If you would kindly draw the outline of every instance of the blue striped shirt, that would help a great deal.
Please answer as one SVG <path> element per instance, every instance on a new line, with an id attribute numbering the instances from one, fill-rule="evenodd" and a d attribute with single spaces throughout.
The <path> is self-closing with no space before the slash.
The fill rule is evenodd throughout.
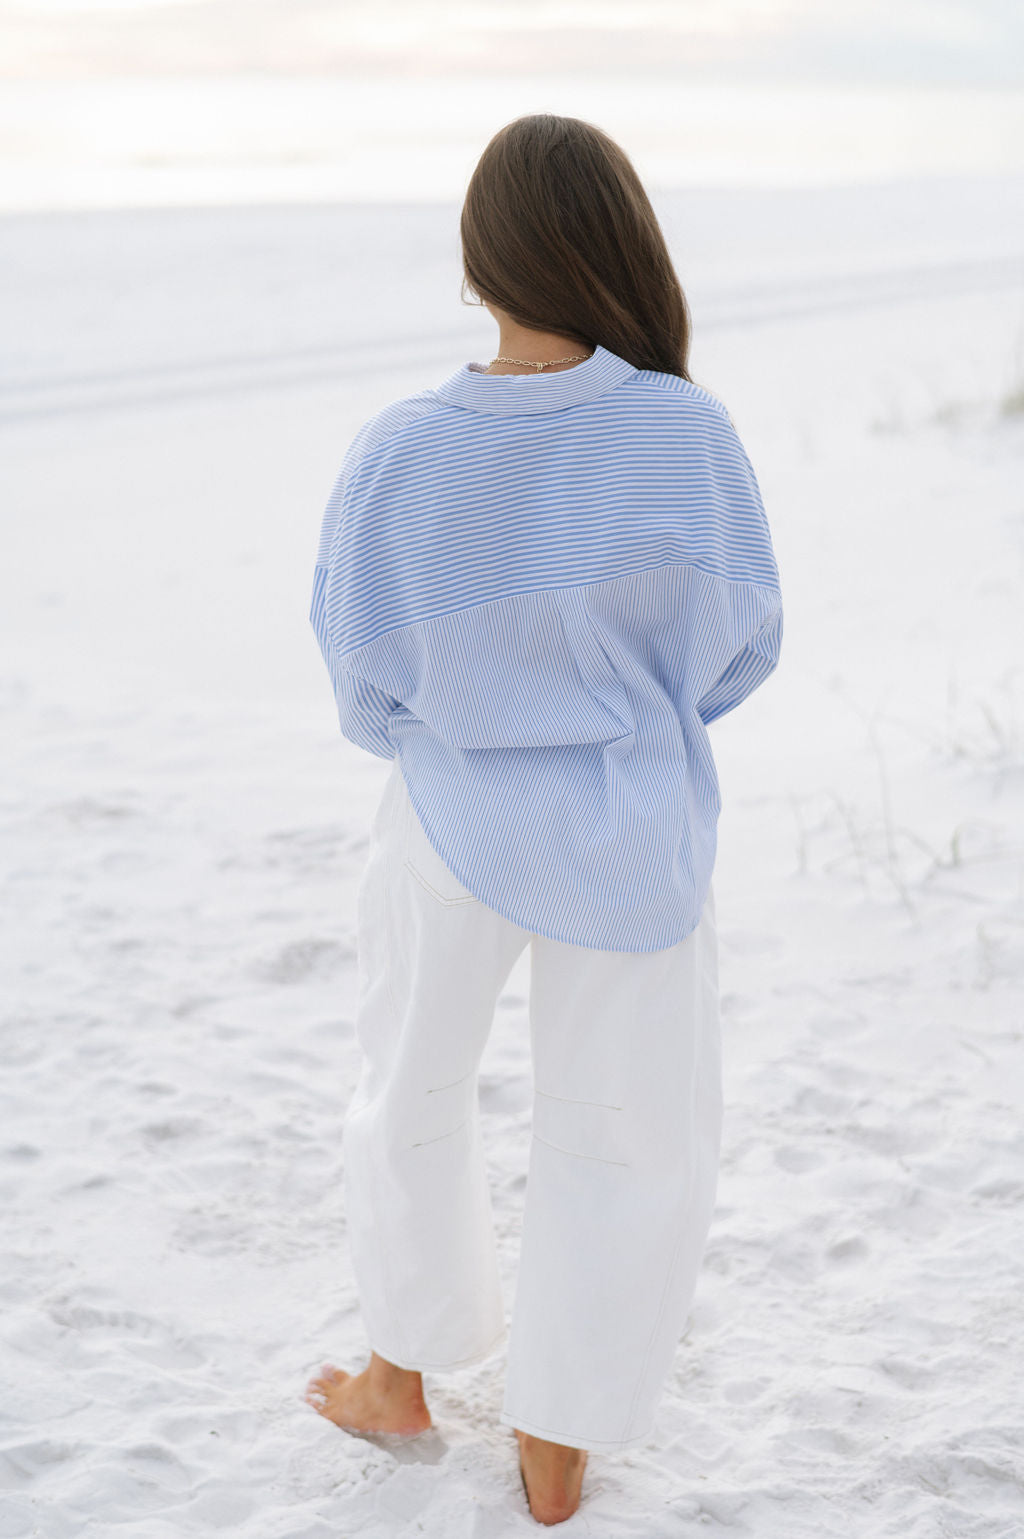
<path id="1" fill-rule="evenodd" d="M 653 951 L 673 945 L 697 927 L 712 874 L 721 801 L 707 724 L 739 705 L 776 667 L 782 636 L 781 594 L 771 538 L 755 474 L 725 406 L 707 390 L 676 375 L 640 369 L 599 345 L 589 359 L 557 374 L 488 375 L 480 363 L 463 364 L 440 384 L 394 401 L 363 423 L 350 444 L 324 513 L 309 616 L 330 674 L 344 736 L 382 758 L 398 757 L 411 800 L 431 844 L 454 875 L 481 902 L 535 934 L 600 950 Z"/>

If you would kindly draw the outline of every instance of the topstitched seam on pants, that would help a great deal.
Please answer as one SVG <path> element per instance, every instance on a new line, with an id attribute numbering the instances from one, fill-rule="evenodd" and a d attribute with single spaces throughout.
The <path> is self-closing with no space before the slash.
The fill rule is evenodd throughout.
<path id="1" fill-rule="evenodd" d="M 448 897 L 435 888 L 417 868 L 410 859 L 406 858 L 404 862 L 405 866 L 421 884 L 437 901 L 446 906 L 456 906 L 462 904 L 476 903 L 479 901 L 474 895 L 470 894 L 463 896 Z"/>
<path id="2" fill-rule="evenodd" d="M 437 1093 L 446 1090 L 464 1082 L 474 1071 L 470 1070 L 464 1075 L 455 1081 L 440 1087 L 432 1087 L 427 1089 L 425 1093 L 428 1094 Z"/>
<path id="3" fill-rule="evenodd" d="M 591 1101 L 554 1095 L 536 1087 L 535 1094 L 542 1095 L 548 1098 L 555 1099 L 572 1104 L 579 1104 L 592 1106 L 607 1109 L 623 1110 L 624 1108 L 620 1106 L 615 1106 L 608 1103 L 596 1103 Z"/>
<path id="4" fill-rule="evenodd" d="M 428 1140 L 418 1141 L 409 1146 L 410 1148 L 420 1147 L 440 1140 L 451 1136 L 465 1126 L 469 1120 L 468 1116 L 466 1119 L 455 1128 Z"/>
<path id="5" fill-rule="evenodd" d="M 534 1139 L 558 1151 L 563 1152 L 574 1157 L 589 1159 L 621 1166 L 628 1167 L 630 1162 L 611 1160 L 604 1157 L 585 1154 L 578 1151 L 570 1150 L 550 1142 L 534 1132 L 532 1135 Z"/>

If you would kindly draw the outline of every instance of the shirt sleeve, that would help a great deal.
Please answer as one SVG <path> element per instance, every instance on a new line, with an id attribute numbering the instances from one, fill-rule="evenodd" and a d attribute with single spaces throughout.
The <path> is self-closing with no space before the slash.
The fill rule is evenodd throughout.
<path id="1" fill-rule="evenodd" d="M 315 562 L 309 617 L 332 681 L 342 734 L 355 744 L 380 757 L 392 759 L 397 751 L 387 730 L 396 711 L 407 715 L 405 703 L 386 687 L 388 680 L 375 679 L 353 654 L 351 635 L 356 600 L 365 595 L 364 562 L 360 548 L 367 531 L 353 515 L 352 501 L 357 474 L 372 472 L 371 460 L 398 432 L 438 409 L 430 391 L 392 401 L 362 423 L 347 448 L 323 514 Z"/>
<path id="2" fill-rule="evenodd" d="M 781 604 L 759 627 L 734 655 L 712 685 L 701 696 L 695 709 L 705 725 L 734 709 L 745 699 L 774 671 L 780 655 L 783 625 Z"/>
<path id="3" fill-rule="evenodd" d="M 319 563 L 315 566 L 313 592 L 309 617 L 332 682 L 342 734 L 351 742 L 380 757 L 392 759 L 396 751 L 387 730 L 392 713 L 400 707 L 400 702 L 368 680 L 345 668 L 331 637 L 327 618 L 326 591 L 329 568 Z"/>
<path id="4" fill-rule="evenodd" d="M 374 418 L 363 424 L 350 444 L 333 487 L 323 516 L 315 565 L 309 617 L 331 680 L 342 734 L 350 741 L 376 756 L 392 759 L 397 751 L 386 730 L 392 714 L 401 703 L 365 678 L 347 668 L 331 634 L 328 611 L 328 584 L 332 549 L 341 525 L 346 493 L 353 474 L 373 442 L 373 433 L 379 419 Z"/>
<path id="5" fill-rule="evenodd" d="M 341 730 L 346 738 L 375 755 L 391 760 L 397 751 L 388 734 L 388 724 L 393 713 L 401 704 L 369 682 L 352 673 L 342 672 L 335 693 Z"/>
<path id="6" fill-rule="evenodd" d="M 726 581 L 719 587 L 716 620 L 709 628 L 717 634 L 718 644 L 707 648 L 708 661 L 718 649 L 719 655 L 697 686 L 696 712 L 705 725 L 733 710 L 769 677 L 778 664 L 783 634 L 783 608 L 777 563 L 757 476 L 730 416 L 722 407 L 725 425 L 720 431 L 715 476 L 715 498 L 722 511 L 722 547 Z"/>

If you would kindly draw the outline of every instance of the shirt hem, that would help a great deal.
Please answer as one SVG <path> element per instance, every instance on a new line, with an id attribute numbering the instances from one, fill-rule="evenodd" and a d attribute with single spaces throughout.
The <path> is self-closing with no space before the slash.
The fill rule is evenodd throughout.
<path id="1" fill-rule="evenodd" d="M 399 748 L 397 755 L 399 766 L 409 799 L 426 836 L 435 852 L 456 878 L 482 905 L 527 934 L 588 950 L 633 954 L 647 954 L 671 949 L 678 945 L 696 930 L 700 922 L 700 912 L 694 921 L 683 928 L 675 938 L 651 944 L 604 944 L 580 939 L 571 935 L 554 933 L 552 928 L 540 921 L 532 923 L 516 916 L 490 898 L 483 896 L 474 879 L 470 880 L 452 864 L 449 857 L 439 849 L 424 820 L 405 772 L 405 764 Z"/>

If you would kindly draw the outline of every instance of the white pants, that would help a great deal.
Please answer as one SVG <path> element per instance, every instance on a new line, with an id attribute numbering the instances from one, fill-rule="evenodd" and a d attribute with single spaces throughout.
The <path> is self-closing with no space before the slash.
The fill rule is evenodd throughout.
<path id="1" fill-rule="evenodd" d="M 675 946 L 656 952 L 608 952 L 551 940 L 516 925 L 471 896 L 433 850 L 415 814 L 397 756 L 373 823 L 369 857 L 358 891 L 359 1002 L 356 1025 L 364 1066 L 343 1126 L 344 1174 L 352 1263 L 370 1346 L 398 1366 L 435 1373 L 475 1363 L 508 1342 L 502 1423 L 556 1442 L 592 1450 L 614 1451 L 647 1441 L 693 1297 L 714 1206 L 722 1117 L 716 930 L 711 890 L 698 928 Z M 532 1131 L 514 1313 L 506 1326 L 480 1123 L 477 1074 L 499 995 L 518 955 L 531 945 L 529 1013 L 534 1084 Z"/>

